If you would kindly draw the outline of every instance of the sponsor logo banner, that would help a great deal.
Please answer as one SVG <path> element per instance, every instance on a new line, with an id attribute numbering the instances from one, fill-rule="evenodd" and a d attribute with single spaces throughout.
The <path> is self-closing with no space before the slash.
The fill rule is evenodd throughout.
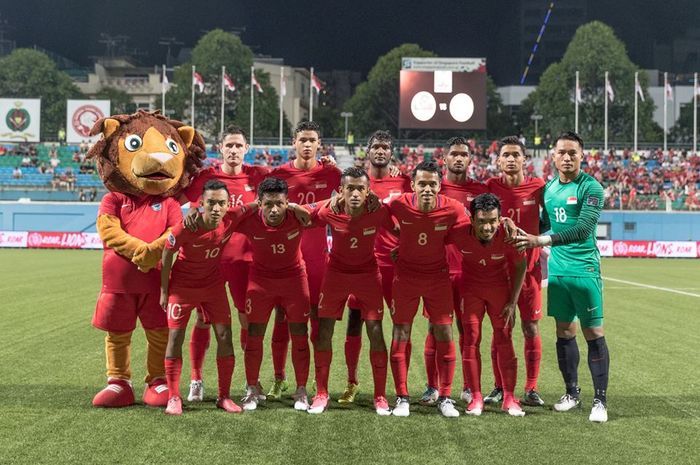
<path id="1" fill-rule="evenodd" d="M 40 142 L 40 131 L 41 99 L 11 98 L 0 98 L 0 141 L 21 142 L 25 141 L 30 142 Z"/>
<path id="2" fill-rule="evenodd" d="M 110 115 L 110 100 L 67 100 L 66 142 L 70 143 L 95 142 L 100 136 L 89 137 L 89 133 L 96 121 Z"/>
<path id="3" fill-rule="evenodd" d="M 103 244 L 97 233 L 73 232 L 15 231 L 0 231 L 0 247 L 29 248 L 50 248 L 73 249 L 103 249 Z"/>
<path id="4" fill-rule="evenodd" d="M 27 231 L 0 231 L 0 247 L 21 248 L 27 248 Z"/>
<path id="5" fill-rule="evenodd" d="M 700 243 L 688 241 L 598 241 L 598 247 L 602 256 L 629 257 L 670 258 L 696 258 L 700 257 Z"/>

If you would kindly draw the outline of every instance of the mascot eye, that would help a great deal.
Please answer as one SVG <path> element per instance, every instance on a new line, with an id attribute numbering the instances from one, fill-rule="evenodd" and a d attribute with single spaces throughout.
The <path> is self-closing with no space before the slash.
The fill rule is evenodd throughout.
<path id="1" fill-rule="evenodd" d="M 176 154 L 179 152 L 179 148 L 177 143 L 171 138 L 166 139 L 166 145 L 170 151 L 174 154 Z"/>
<path id="2" fill-rule="evenodd" d="M 138 135 L 134 134 L 126 138 L 124 143 L 125 147 L 128 151 L 133 152 L 137 150 L 142 147 L 143 143 L 142 139 Z"/>

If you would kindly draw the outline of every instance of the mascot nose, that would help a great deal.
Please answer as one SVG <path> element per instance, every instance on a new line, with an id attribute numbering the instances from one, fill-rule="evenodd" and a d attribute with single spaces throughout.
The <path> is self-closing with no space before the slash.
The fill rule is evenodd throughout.
<path id="1" fill-rule="evenodd" d="M 154 152 L 149 154 L 150 157 L 156 160 L 162 164 L 164 164 L 168 161 L 173 158 L 173 155 L 169 153 L 158 152 Z"/>

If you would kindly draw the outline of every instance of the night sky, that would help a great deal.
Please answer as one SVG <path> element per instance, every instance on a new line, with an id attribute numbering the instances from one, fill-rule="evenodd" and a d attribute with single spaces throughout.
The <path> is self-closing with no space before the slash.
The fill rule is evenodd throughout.
<path id="1" fill-rule="evenodd" d="M 90 65 L 90 56 L 103 54 L 106 47 L 98 42 L 101 32 L 129 35 L 128 47 L 147 52 L 139 59 L 145 64 L 161 64 L 165 57 L 165 47 L 157 44 L 161 36 L 173 36 L 191 48 L 205 31 L 218 27 L 225 30 L 246 27 L 240 37 L 258 53 L 284 58 L 286 63 L 295 66 L 315 66 L 318 70 L 349 69 L 366 73 L 381 54 L 402 43 L 413 42 L 442 56 L 477 57 L 486 56 L 490 74 L 501 84 L 514 83 L 521 72 L 515 38 L 519 35 L 517 0 L 462 1 L 338 0 L 315 0 L 302 2 L 254 0 L 235 1 L 125 0 L 108 2 L 77 0 L 70 1 L 0 0 L 0 14 L 11 26 L 8 36 L 22 46 L 37 45 L 56 52 L 83 65 Z M 690 27 L 700 27 L 700 0 L 589 0 L 589 20 L 600 19 L 613 27 L 626 46 L 633 61 L 643 67 L 651 67 L 654 41 L 666 41 L 683 36 Z M 544 9 L 550 0 L 543 0 Z"/>

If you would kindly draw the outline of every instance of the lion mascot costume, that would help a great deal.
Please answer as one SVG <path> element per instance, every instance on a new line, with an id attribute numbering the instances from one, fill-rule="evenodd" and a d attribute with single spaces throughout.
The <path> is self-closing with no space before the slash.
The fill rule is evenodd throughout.
<path id="1" fill-rule="evenodd" d="M 109 192 L 101 199 L 96 225 L 104 246 L 102 269 L 102 284 L 92 321 L 93 326 L 106 332 L 105 342 L 107 385 L 92 399 L 95 407 L 124 407 L 135 403 L 130 364 L 131 339 L 138 318 L 145 332 L 147 343 L 145 389 L 142 402 L 151 406 L 165 406 L 169 397 L 165 378 L 164 359 L 168 336 L 166 314 L 159 304 L 160 273 L 156 268 L 170 228 L 182 220 L 180 205 L 175 198 L 199 170 L 206 155 L 203 138 L 191 127 L 167 118 L 159 113 L 141 110 L 131 115 L 116 115 L 96 121 L 90 135 L 103 134 L 87 156 L 96 159 L 98 172 Z"/>

